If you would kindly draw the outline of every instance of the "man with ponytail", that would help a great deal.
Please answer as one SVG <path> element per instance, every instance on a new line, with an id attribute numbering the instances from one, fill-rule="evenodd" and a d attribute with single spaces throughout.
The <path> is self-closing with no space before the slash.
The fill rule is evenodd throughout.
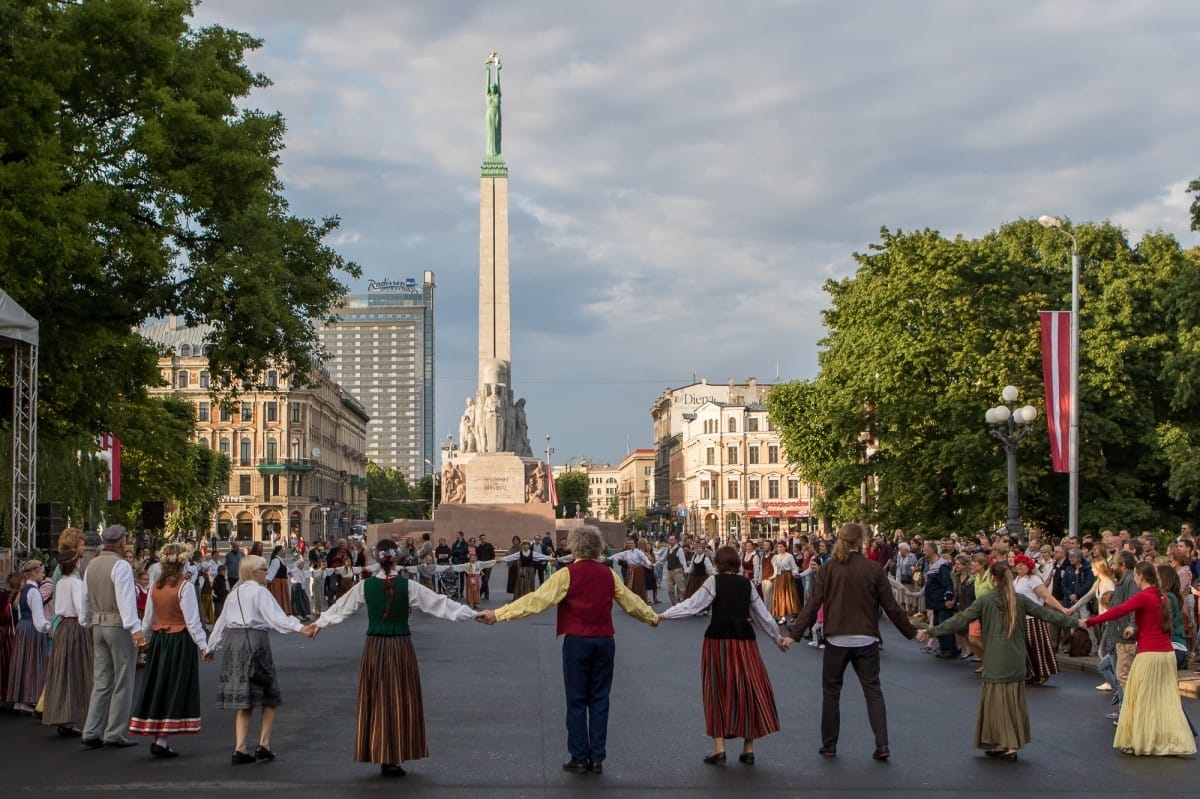
<path id="1" fill-rule="evenodd" d="M 1004 560 L 998 560 L 987 570 L 993 588 L 975 600 L 969 607 L 946 621 L 919 633 L 918 640 L 923 642 L 936 635 L 950 635 L 968 630 L 973 622 L 980 621 L 983 649 L 982 687 L 974 737 L 974 746 L 985 751 L 986 756 L 1015 762 L 1018 750 L 1031 740 L 1030 723 L 1025 694 L 1026 660 L 1026 615 L 1032 616 L 1064 628 L 1074 627 L 1076 623 L 1072 617 L 1038 604 L 1015 590 L 1012 570 Z"/>
<path id="2" fill-rule="evenodd" d="M 862 686 L 875 742 L 874 759 L 882 761 L 890 757 L 885 704 L 880 681 L 878 607 L 882 607 L 901 634 L 911 640 L 918 632 L 895 599 L 886 574 L 881 565 L 863 556 L 862 550 L 867 531 L 865 525 L 851 522 L 840 526 L 831 558 L 817 573 L 811 598 L 801 610 L 784 641 L 787 647 L 815 622 L 818 610 L 823 606 L 825 642 L 822 683 L 821 756 L 836 757 L 840 723 L 840 696 L 846 668 L 852 665 Z"/>

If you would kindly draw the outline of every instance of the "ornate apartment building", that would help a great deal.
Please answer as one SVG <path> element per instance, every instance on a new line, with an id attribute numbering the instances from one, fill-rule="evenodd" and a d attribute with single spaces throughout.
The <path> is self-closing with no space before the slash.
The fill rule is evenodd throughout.
<path id="1" fill-rule="evenodd" d="M 204 348 L 205 327 L 188 327 L 175 318 L 143 326 L 140 333 L 170 353 L 160 358 L 159 367 L 165 385 L 150 389 L 151 393 L 174 394 L 196 404 L 196 440 L 229 456 L 231 467 L 229 486 L 219 501 L 214 529 L 209 532 L 222 538 L 269 541 L 281 536 L 302 537 L 309 541 L 346 536 L 365 515 L 368 413 L 354 397 L 335 383 L 323 369 L 314 371 L 312 387 L 291 386 L 278 371 L 270 370 L 261 378 L 262 389 L 246 386 L 237 403 L 220 405 L 211 392 L 220 378 L 210 374 Z"/>

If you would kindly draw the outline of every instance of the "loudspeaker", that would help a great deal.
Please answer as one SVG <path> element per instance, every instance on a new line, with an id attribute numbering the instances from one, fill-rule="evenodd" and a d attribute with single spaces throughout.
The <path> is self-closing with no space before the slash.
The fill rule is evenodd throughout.
<path id="1" fill-rule="evenodd" d="M 165 525 L 165 503 L 162 501 L 149 501 L 142 503 L 142 528 L 145 530 L 162 530 Z"/>
<path id="2" fill-rule="evenodd" d="M 35 548 L 44 551 L 49 551 L 62 531 L 61 503 L 37 503 L 35 510 Z"/>

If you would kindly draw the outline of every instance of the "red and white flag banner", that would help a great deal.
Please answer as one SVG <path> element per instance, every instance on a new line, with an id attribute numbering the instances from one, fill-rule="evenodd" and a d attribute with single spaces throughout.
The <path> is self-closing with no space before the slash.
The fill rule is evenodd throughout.
<path id="1" fill-rule="evenodd" d="M 1070 392 L 1070 337 L 1071 313 L 1066 311 L 1040 311 L 1041 343 L 1045 391 L 1046 411 L 1053 468 L 1055 472 L 1069 472 L 1069 433 L 1071 404 L 1074 400 Z"/>
<path id="2" fill-rule="evenodd" d="M 547 473 L 549 504 L 553 507 L 557 507 L 558 500 L 552 467 L 548 459 L 547 462 Z"/>
<path id="3" fill-rule="evenodd" d="M 110 476 L 107 497 L 108 501 L 119 501 L 121 497 L 121 441 L 111 434 L 102 434 L 100 438 L 100 446 L 99 457 L 107 464 Z"/>

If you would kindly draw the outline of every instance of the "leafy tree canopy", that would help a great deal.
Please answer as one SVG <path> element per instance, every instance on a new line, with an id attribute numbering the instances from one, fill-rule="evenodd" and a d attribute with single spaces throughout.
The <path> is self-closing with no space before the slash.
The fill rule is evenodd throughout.
<path id="1" fill-rule="evenodd" d="M 1000 389 L 1009 383 L 1022 389 L 1022 401 L 1039 407 L 1038 432 L 1021 443 L 1019 453 L 1022 509 L 1026 520 L 1061 530 L 1066 524 L 1067 476 L 1051 473 L 1044 409 L 1038 310 L 1070 308 L 1070 241 L 1060 233 L 1020 219 L 978 240 L 946 239 L 935 231 L 881 231 L 881 241 L 855 257 L 860 267 L 853 277 L 825 284 L 833 302 L 824 315 L 829 334 L 821 343 L 818 378 L 777 387 L 767 403 L 791 461 L 825 490 L 819 512 L 838 518 L 865 517 L 886 527 L 913 528 L 936 534 L 997 526 L 1005 518 L 1005 457 L 1001 443 L 988 436 L 982 414 L 999 402 Z M 1146 527 L 1174 523 L 1180 513 L 1200 507 L 1194 453 L 1200 440 L 1195 422 L 1200 371 L 1200 261 L 1164 233 L 1149 234 L 1132 247 L 1121 229 L 1103 224 L 1074 227 L 1083 260 L 1081 287 L 1081 528 L 1090 532 L 1106 526 Z M 860 507 L 860 489 L 868 474 L 879 480 L 866 509 Z M 866 432 L 878 448 L 867 461 L 861 436 Z"/>
<path id="2" fill-rule="evenodd" d="M 560 472 L 554 477 L 556 494 L 558 499 L 558 505 L 555 509 L 556 516 L 560 518 L 573 517 L 577 506 L 584 515 L 589 511 L 588 491 L 589 487 L 588 478 L 586 472 L 569 470 Z"/>

